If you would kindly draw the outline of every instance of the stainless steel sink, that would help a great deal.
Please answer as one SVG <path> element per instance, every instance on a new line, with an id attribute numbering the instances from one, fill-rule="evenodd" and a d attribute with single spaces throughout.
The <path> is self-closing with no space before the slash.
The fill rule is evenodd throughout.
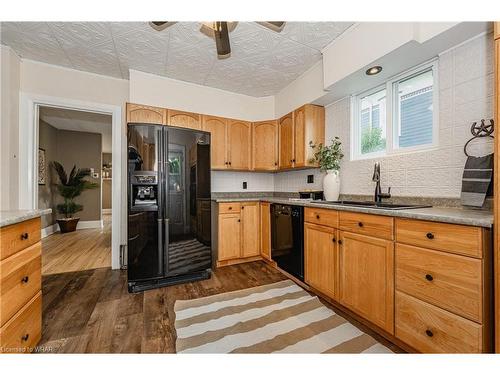
<path id="1" fill-rule="evenodd" d="M 433 207 L 429 205 L 416 205 L 400 204 L 382 203 L 378 203 L 371 201 L 325 201 L 321 203 L 336 205 L 352 206 L 361 207 L 380 209 L 397 210 L 407 209 L 426 208 Z"/>

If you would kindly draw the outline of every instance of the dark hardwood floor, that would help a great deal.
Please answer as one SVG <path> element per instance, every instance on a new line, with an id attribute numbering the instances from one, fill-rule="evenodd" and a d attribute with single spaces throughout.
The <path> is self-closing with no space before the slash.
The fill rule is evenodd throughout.
<path id="1" fill-rule="evenodd" d="M 173 305 L 177 299 L 190 299 L 277 282 L 287 278 L 279 272 L 262 261 L 248 263 L 220 268 L 213 273 L 211 279 L 166 287 L 130 295 L 127 290 L 126 272 L 104 268 L 43 276 L 42 284 L 43 292 L 43 317 L 42 338 L 39 345 L 42 352 L 79 353 L 175 353 L 175 335 Z M 383 338 L 333 308 L 338 313 L 395 351 L 401 350 L 390 344 Z"/>

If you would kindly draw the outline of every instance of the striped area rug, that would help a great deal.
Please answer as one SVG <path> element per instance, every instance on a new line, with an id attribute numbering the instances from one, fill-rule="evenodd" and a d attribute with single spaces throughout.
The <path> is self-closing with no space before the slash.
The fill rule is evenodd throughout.
<path id="1" fill-rule="evenodd" d="M 174 309 L 176 315 L 175 326 L 177 334 L 176 349 L 178 353 L 391 353 L 391 351 L 371 337 L 354 326 L 321 303 L 317 296 L 312 296 L 292 281 L 288 280 L 277 283 L 191 300 L 179 300 L 175 302 Z"/>

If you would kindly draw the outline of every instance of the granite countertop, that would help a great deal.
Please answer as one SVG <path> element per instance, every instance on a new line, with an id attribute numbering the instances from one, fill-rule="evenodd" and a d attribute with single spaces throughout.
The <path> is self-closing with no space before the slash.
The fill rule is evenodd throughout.
<path id="1" fill-rule="evenodd" d="M 338 210 L 381 215 L 386 216 L 399 217 L 440 222 L 475 226 L 491 228 L 493 223 L 493 212 L 489 210 L 478 209 L 438 207 L 409 209 L 392 210 L 364 207 L 357 207 L 324 203 L 320 201 L 301 201 L 291 200 L 287 198 L 267 197 L 236 198 L 215 198 L 214 201 L 218 203 L 229 202 L 256 201 L 262 201 L 274 203 L 298 205 L 308 207 L 315 207 Z"/>
<path id="2" fill-rule="evenodd" d="M 27 220 L 51 213 L 52 209 L 49 208 L 45 209 L 23 210 L 18 210 L 0 211 L 0 227 L 2 227 L 18 223 Z"/>

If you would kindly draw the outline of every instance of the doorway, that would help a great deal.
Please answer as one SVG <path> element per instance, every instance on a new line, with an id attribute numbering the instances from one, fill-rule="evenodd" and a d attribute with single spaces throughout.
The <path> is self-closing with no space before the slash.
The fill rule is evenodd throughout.
<path id="1" fill-rule="evenodd" d="M 46 106 L 40 106 L 38 110 L 38 142 L 39 150 L 37 196 L 38 208 L 52 208 L 52 214 L 42 217 L 42 275 L 81 271 L 98 268 L 111 267 L 111 219 L 112 139 L 112 115 L 93 112 Z M 69 214 L 64 212 L 68 206 L 64 205 L 61 187 L 65 190 L 75 188 L 74 182 L 79 181 L 73 177 L 80 171 L 85 171 L 85 179 L 89 188 L 83 191 L 74 199 L 77 209 Z M 68 215 L 72 217 L 71 222 L 76 222 L 76 230 L 66 233 L 59 228 L 66 223 Z M 60 165 L 62 169 L 56 169 L 55 165 Z"/>

